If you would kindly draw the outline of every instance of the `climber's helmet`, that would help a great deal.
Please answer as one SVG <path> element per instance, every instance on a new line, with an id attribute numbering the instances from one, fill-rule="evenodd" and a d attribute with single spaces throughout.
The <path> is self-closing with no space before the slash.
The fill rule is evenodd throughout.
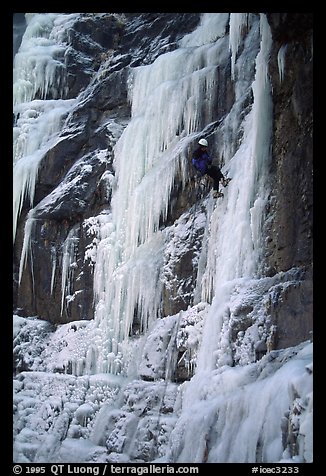
<path id="1" fill-rule="evenodd" d="M 208 143 L 206 139 L 200 139 L 198 143 L 200 145 L 204 147 L 208 147 Z"/>

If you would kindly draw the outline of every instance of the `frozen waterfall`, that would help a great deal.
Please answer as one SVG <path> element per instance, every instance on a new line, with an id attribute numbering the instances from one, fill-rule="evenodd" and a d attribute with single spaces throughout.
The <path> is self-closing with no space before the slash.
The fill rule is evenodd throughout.
<path id="1" fill-rule="evenodd" d="M 110 227 L 105 227 L 106 233 L 102 233 L 95 270 L 95 292 L 98 300 L 95 313 L 95 319 L 105 337 L 96 364 L 97 371 L 127 372 L 128 362 L 124 361 L 122 347 L 128 345 L 129 334 L 135 313 L 140 314 L 141 328 L 143 332 L 160 316 L 161 293 L 160 270 L 162 266 L 164 246 L 164 234 L 160 229 L 160 219 L 166 217 L 172 187 L 177 174 L 185 183 L 188 170 L 189 145 L 214 118 L 211 106 L 216 102 L 216 70 L 221 62 L 225 61 L 227 54 L 225 32 L 227 14 L 207 15 L 201 21 L 205 24 L 195 33 L 184 38 L 177 50 L 159 56 L 153 64 L 136 68 L 131 72 L 129 93 L 132 107 L 131 121 L 123 133 L 115 148 L 116 190 L 112 200 L 112 219 Z M 108 351 L 112 357 L 110 363 L 107 362 Z"/>
<path id="2" fill-rule="evenodd" d="M 273 102 L 269 68 L 273 37 L 265 13 L 203 13 L 197 29 L 178 40 L 178 48 L 160 55 L 150 64 L 127 68 L 131 118 L 122 125 L 112 151 L 112 168 L 103 173 L 111 201 L 99 214 L 66 228 L 61 250 L 51 249 L 51 295 L 56 285 L 61 293 L 61 317 L 68 299 L 73 299 L 72 281 L 77 265 L 78 245 L 82 227 L 95 237 L 82 257 L 90 260 L 93 273 L 94 318 L 59 324 L 54 332 L 44 320 L 14 316 L 15 348 L 29 349 L 20 374 L 15 380 L 14 453 L 16 462 L 44 462 L 111 463 L 295 463 L 312 462 L 312 342 L 303 342 L 296 346 L 276 351 L 273 345 L 274 329 L 267 309 L 278 290 L 292 279 L 296 271 L 292 269 L 270 276 L 266 274 L 264 223 L 272 190 L 270 172 L 272 154 Z M 33 273 L 32 241 L 37 209 L 33 208 L 40 161 L 61 139 L 66 118 L 84 96 L 68 100 L 65 61 L 67 28 L 82 14 L 27 14 L 27 27 L 14 63 L 14 236 L 24 204 L 28 209 L 19 270 L 19 285 L 29 256 Z M 195 229 L 204 229 L 196 258 L 197 272 L 192 306 L 174 315 L 164 316 L 163 303 L 166 247 L 176 244 L 168 239 L 173 227 L 181 245 Z M 220 201 L 206 193 L 170 227 L 164 225 L 171 210 L 174 187 L 183 193 L 189 185 L 191 150 L 204 135 L 223 164 L 222 172 L 231 179 Z M 227 66 L 232 87 L 232 106 L 228 112 L 218 110 L 220 70 Z M 286 47 L 278 55 L 279 76 L 283 81 Z M 91 152 L 100 163 L 109 156 L 109 149 Z M 187 377 L 175 379 L 175 368 L 183 361 Z M 96 71 L 92 78 L 91 93 L 101 78 Z M 78 157 L 80 171 L 92 168 Z M 51 194 L 60 196 L 66 178 Z M 60 283 L 55 282 L 58 263 L 61 267 Z M 109 120 L 104 112 L 101 127 Z M 295 434 L 295 448 L 288 439 Z M 217 112 L 222 119 L 217 126 Z"/>

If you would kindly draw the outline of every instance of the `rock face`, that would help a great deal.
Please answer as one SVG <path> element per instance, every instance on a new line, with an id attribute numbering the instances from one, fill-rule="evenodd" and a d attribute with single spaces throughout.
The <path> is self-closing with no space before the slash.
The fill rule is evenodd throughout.
<path id="1" fill-rule="evenodd" d="M 308 14 L 268 14 L 273 36 L 273 47 L 270 66 L 273 87 L 274 109 L 274 128 L 272 173 L 273 181 L 273 195 L 270 201 L 270 212 L 266 224 L 266 236 L 268 236 L 267 260 L 271 273 L 288 270 L 293 267 L 299 267 L 304 273 L 303 278 L 279 297 L 282 318 L 276 311 L 275 318 L 279 330 L 277 347 L 281 348 L 298 342 L 299 333 L 303 339 L 308 338 L 313 325 L 312 292 L 312 268 L 313 186 L 312 141 L 313 121 L 312 98 L 312 17 Z M 284 75 L 277 65 L 277 61 L 284 61 Z"/>
<path id="2" fill-rule="evenodd" d="M 59 140 L 44 156 L 39 167 L 32 212 L 26 222 L 29 205 L 25 199 L 18 223 L 14 252 L 14 270 L 15 308 L 20 315 L 35 315 L 56 324 L 93 317 L 93 263 L 90 256 L 97 239 L 90 219 L 109 207 L 114 183 L 113 148 L 129 121 L 131 112 L 128 97 L 128 72 L 130 68 L 151 63 L 159 56 L 178 47 L 178 40 L 199 25 L 199 14 L 124 14 L 81 14 L 66 33 L 67 50 L 65 55 L 67 99 L 79 96 L 78 101 L 67 118 Z M 295 267 L 300 269 L 300 279 L 280 294 L 277 304 L 271 308 L 272 321 L 278 328 L 276 347 L 295 344 L 309 337 L 312 326 L 312 93 L 312 34 L 311 15 L 289 14 L 267 14 L 273 38 L 273 45 L 269 61 L 273 95 L 273 132 L 272 159 L 270 175 L 272 184 L 265 224 L 266 260 L 266 276 L 272 276 Z M 208 194 L 210 184 L 205 185 L 200 196 L 190 175 L 186 186 L 176 180 L 171 195 L 168 213 L 162 227 L 171 226 L 166 243 L 162 315 L 172 315 L 193 305 L 199 259 L 206 222 L 201 228 L 191 229 L 191 214 L 181 219 L 188 220 L 189 236 L 178 237 L 177 219 Z M 230 58 L 218 72 L 218 104 L 208 105 L 216 110 L 216 122 L 208 132 L 212 139 L 213 154 L 219 153 L 218 144 L 221 134 L 220 121 L 235 103 L 235 92 L 230 77 Z M 25 267 L 20 267 L 26 223 L 31 227 L 30 251 L 26 254 Z M 250 108 L 252 98 L 249 91 L 241 109 Z M 180 248 L 185 239 L 188 246 Z"/>

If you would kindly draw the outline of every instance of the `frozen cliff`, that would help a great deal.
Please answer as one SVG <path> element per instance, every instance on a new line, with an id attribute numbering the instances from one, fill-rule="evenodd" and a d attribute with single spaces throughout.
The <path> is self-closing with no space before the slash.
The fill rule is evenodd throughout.
<path id="1" fill-rule="evenodd" d="M 14 462 L 265 463 L 276 462 L 307 463 L 312 461 L 312 24 L 311 14 L 235 13 L 175 14 L 50 14 L 26 14 L 26 28 L 14 60 Z M 221 199 L 212 198 L 210 181 L 198 179 L 191 165 L 191 153 L 200 138 L 207 138 L 213 158 L 231 180 Z"/>

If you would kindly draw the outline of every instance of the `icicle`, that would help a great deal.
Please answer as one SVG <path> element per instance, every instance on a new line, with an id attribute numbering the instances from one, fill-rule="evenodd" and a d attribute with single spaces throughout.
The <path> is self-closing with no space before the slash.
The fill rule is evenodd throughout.
<path id="1" fill-rule="evenodd" d="M 207 318 L 203 341 L 198 361 L 199 369 L 212 368 L 216 365 L 224 365 L 228 358 L 226 354 L 217 350 L 224 346 L 223 341 L 228 342 L 228 312 L 227 305 L 231 295 L 249 279 L 259 276 L 263 262 L 264 244 L 261 237 L 265 206 L 269 191 L 267 184 L 271 152 L 272 122 L 272 110 L 271 87 L 268 75 L 268 62 L 272 42 L 270 29 L 265 15 L 261 15 L 260 23 L 261 39 L 261 47 L 256 59 L 256 74 L 252 85 L 254 100 L 252 109 L 245 119 L 242 126 L 244 131 L 242 143 L 237 152 L 227 165 L 232 180 L 227 189 L 227 198 L 214 211 L 210 219 L 210 238 L 208 242 L 206 270 L 202 282 L 202 301 L 209 301 L 213 297 L 212 306 Z"/>
<path id="2" fill-rule="evenodd" d="M 229 35 L 229 47 L 231 51 L 231 74 L 233 81 L 235 78 L 235 67 L 236 57 L 241 41 L 243 28 L 247 25 L 248 17 L 248 13 L 230 13 L 230 21 L 229 26 L 230 30 Z"/>
<path id="3" fill-rule="evenodd" d="M 79 233 L 79 228 L 75 227 L 70 230 L 66 239 L 63 245 L 62 264 L 62 268 L 61 291 L 62 295 L 61 304 L 61 316 L 63 313 L 64 305 L 66 297 L 71 294 L 72 286 L 72 281 L 74 274 L 74 269 L 76 266 L 77 246 L 79 239 L 78 235 Z"/>
<path id="4" fill-rule="evenodd" d="M 177 345 L 177 336 L 179 329 L 180 322 L 182 319 L 183 312 L 181 310 L 178 314 L 178 317 L 176 317 L 174 325 L 172 329 L 170 340 L 167 347 L 166 352 L 165 375 L 165 381 L 170 380 L 173 378 L 176 367 L 178 354 Z"/>
<path id="5" fill-rule="evenodd" d="M 25 225 L 24 238 L 21 256 L 20 262 L 19 273 L 19 283 L 20 285 L 23 273 L 25 268 L 28 256 L 30 256 L 30 265 L 33 282 L 34 282 L 33 275 L 33 259 L 31 245 L 31 239 L 34 223 L 35 225 L 35 219 L 33 215 L 34 211 L 35 210 L 31 210 L 28 214 L 27 221 L 26 219 Z"/>
<path id="6" fill-rule="evenodd" d="M 94 374 L 96 371 L 97 362 L 98 358 L 98 348 L 93 345 L 92 344 L 88 350 L 87 350 L 85 366 L 85 370 L 86 374 Z"/>
<path id="7" fill-rule="evenodd" d="M 280 82 L 282 82 L 284 77 L 285 65 L 285 58 L 288 44 L 285 44 L 283 45 L 282 45 L 278 52 L 277 58 L 279 75 Z"/>
<path id="8" fill-rule="evenodd" d="M 250 211 L 251 215 L 251 222 L 254 248 L 257 262 L 261 262 L 260 258 L 264 245 L 262 242 L 262 228 L 265 206 L 268 198 L 269 188 L 266 186 L 267 182 L 268 168 L 270 163 L 271 157 L 273 106 L 271 85 L 268 73 L 268 68 L 272 43 L 272 37 L 270 28 L 265 14 L 261 14 L 260 22 L 261 38 L 261 50 L 257 56 L 256 65 L 256 75 L 255 80 L 252 86 L 254 98 L 253 117 L 254 140 L 253 151 L 255 164 L 254 171 L 254 177 L 256 185 L 256 192 L 255 201 Z"/>
<path id="9" fill-rule="evenodd" d="M 41 154 L 35 153 L 33 157 L 28 157 L 19 161 L 18 166 L 14 168 L 13 177 L 13 239 L 15 241 L 18 218 L 21 212 L 25 196 L 29 197 L 29 203 L 31 207 L 33 203 L 35 187 L 40 159 Z"/>
<path id="10" fill-rule="evenodd" d="M 52 296 L 53 292 L 55 280 L 56 266 L 57 257 L 56 254 L 56 250 L 55 246 L 52 246 L 51 249 L 52 270 L 51 277 L 51 288 L 50 293 Z"/>

